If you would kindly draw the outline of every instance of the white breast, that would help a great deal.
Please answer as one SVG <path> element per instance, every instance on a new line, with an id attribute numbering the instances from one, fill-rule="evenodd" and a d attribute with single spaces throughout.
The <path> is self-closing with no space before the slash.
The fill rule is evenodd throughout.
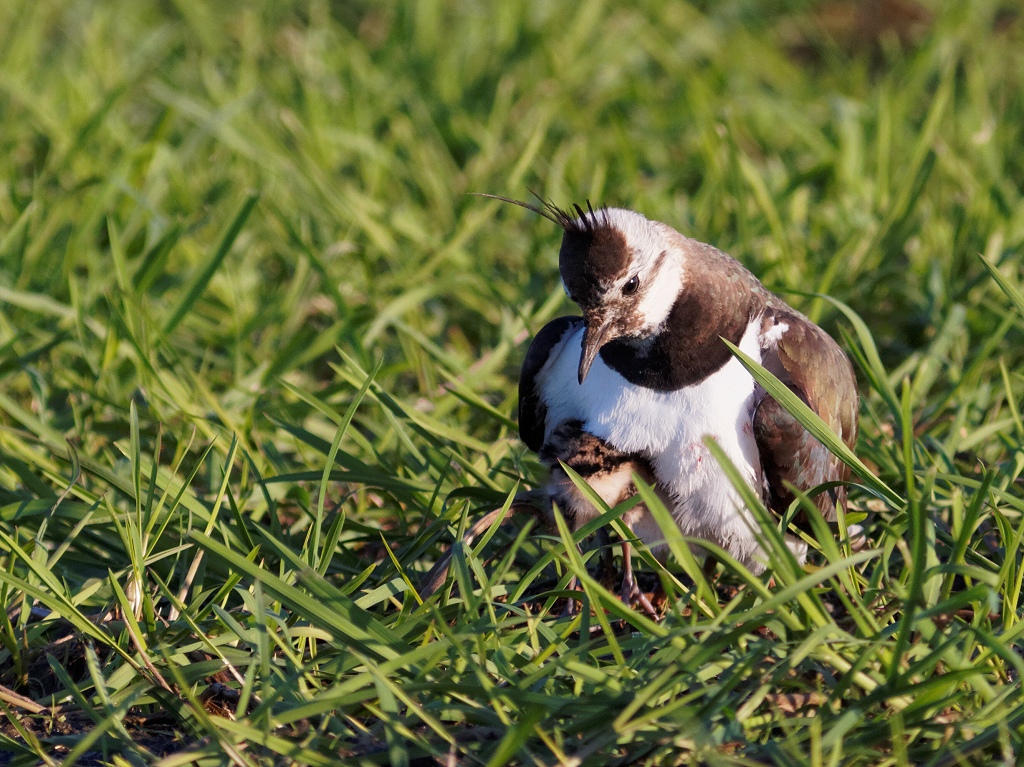
<path id="1" fill-rule="evenodd" d="M 760 463 L 751 425 L 756 387 L 752 378 L 734 357 L 705 381 L 676 391 L 660 392 L 631 384 L 598 357 L 582 386 L 577 380 L 583 328 L 557 344 L 537 378 L 542 398 L 547 407 L 546 438 L 559 423 L 572 418 L 584 421 L 585 429 L 623 451 L 639 453 L 651 460 L 658 482 L 673 500 L 673 514 L 683 533 L 707 539 L 725 547 L 747 565 L 759 550 L 751 532 L 749 519 L 736 492 L 703 442 L 706 435 L 714 438 L 752 486 L 760 487 Z M 760 324 L 760 317 L 748 324 L 739 347 L 755 360 L 761 361 L 757 335 Z M 636 531 L 651 530 L 651 525 L 640 525 Z"/>

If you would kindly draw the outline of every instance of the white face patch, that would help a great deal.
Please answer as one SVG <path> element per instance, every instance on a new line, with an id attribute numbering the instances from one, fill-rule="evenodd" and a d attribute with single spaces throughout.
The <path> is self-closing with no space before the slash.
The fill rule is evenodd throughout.
<path id="1" fill-rule="evenodd" d="M 623 296 L 623 289 L 633 277 L 639 278 L 639 287 L 636 294 L 636 313 L 640 322 L 639 331 L 645 335 L 655 330 L 665 322 L 681 290 L 683 277 L 682 251 L 665 237 L 662 231 L 664 225 L 649 220 L 641 214 L 626 209 L 608 208 L 594 214 L 587 213 L 588 217 L 600 216 L 623 235 L 629 249 L 631 263 L 625 274 L 612 285 L 607 286 L 610 293 Z"/>
<path id="2" fill-rule="evenodd" d="M 667 319 L 682 289 L 682 268 L 675 253 L 669 252 L 668 256 L 662 261 L 657 271 L 650 271 L 641 274 L 640 298 L 638 308 L 643 320 L 643 328 L 645 332 L 652 332 L 662 325 Z M 642 283 L 645 279 L 649 282 L 646 286 Z"/>

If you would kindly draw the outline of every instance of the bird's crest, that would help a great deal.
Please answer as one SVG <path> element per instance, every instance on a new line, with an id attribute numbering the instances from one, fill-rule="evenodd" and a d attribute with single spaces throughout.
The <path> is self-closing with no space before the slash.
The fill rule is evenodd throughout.
<path id="1" fill-rule="evenodd" d="M 603 206 L 596 212 L 588 198 L 586 202 L 587 212 L 577 203 L 572 203 L 572 210 L 562 209 L 549 200 L 545 200 L 533 190 L 528 190 L 538 201 L 539 205 L 506 197 L 484 193 L 470 193 L 476 196 L 492 199 L 522 207 L 535 213 L 556 224 L 567 233 L 593 235 L 598 228 L 610 226 L 607 206 Z"/>
<path id="2" fill-rule="evenodd" d="M 613 223 L 613 211 L 605 206 L 595 210 L 590 201 L 586 200 L 586 211 L 580 204 L 573 204 L 571 209 L 562 209 L 531 190 L 537 204 L 489 194 L 476 195 L 512 204 L 529 210 L 558 225 L 564 232 L 559 254 L 559 269 L 567 294 L 582 307 L 595 305 L 601 302 L 608 287 L 623 276 L 630 264 L 631 256 L 624 235 Z"/>

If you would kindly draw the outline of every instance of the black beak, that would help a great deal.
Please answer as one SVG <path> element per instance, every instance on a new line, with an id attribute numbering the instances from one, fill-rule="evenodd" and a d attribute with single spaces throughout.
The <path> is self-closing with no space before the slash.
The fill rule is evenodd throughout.
<path id="1" fill-rule="evenodd" d="M 578 374 L 578 380 L 581 385 L 587 376 L 589 371 L 601 348 L 608 341 L 610 321 L 599 317 L 586 317 L 586 323 Z"/>

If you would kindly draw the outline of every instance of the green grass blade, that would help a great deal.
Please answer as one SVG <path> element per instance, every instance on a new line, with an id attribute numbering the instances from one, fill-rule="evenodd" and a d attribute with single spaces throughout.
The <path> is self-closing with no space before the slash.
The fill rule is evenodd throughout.
<path id="1" fill-rule="evenodd" d="M 863 463 L 821 419 L 786 386 L 779 381 L 776 377 L 727 340 L 723 339 L 725 343 L 757 382 L 775 399 L 806 429 L 829 450 L 860 476 L 866 486 L 897 507 L 906 504 L 900 496 L 867 468 Z"/>
<path id="2" fill-rule="evenodd" d="M 978 256 L 980 260 L 999 287 L 1012 302 L 1022 316 L 1024 316 L 1024 294 L 1004 277 L 995 265 L 991 263 L 982 256 Z"/>
<path id="3" fill-rule="evenodd" d="M 293 606 L 311 623 L 329 632 L 334 636 L 351 642 L 363 652 L 372 657 L 384 659 L 392 658 L 402 650 L 403 643 L 397 641 L 393 633 L 365 611 L 357 607 L 353 601 L 339 592 L 333 591 L 329 605 L 317 600 L 203 534 L 193 532 L 190 537 L 211 554 L 226 563 L 233 569 L 261 583 L 267 592 Z"/>
<path id="4" fill-rule="evenodd" d="M 247 196 L 224 232 L 218 244 L 203 267 L 195 276 L 187 288 L 184 296 L 174 311 L 163 325 L 163 335 L 169 335 L 193 307 L 204 291 L 227 255 L 259 200 L 259 194 L 252 193 Z"/>

